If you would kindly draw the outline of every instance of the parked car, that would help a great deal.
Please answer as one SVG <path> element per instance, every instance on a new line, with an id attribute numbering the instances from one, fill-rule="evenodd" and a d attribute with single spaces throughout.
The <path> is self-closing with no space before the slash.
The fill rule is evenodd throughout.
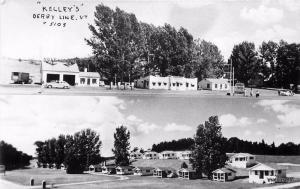
<path id="1" fill-rule="evenodd" d="M 29 73 L 19 72 L 12 72 L 11 77 L 11 81 L 12 79 L 13 83 L 20 84 L 31 84 L 32 82 L 32 75 L 31 78 Z"/>
<path id="2" fill-rule="evenodd" d="M 236 82 L 235 87 L 234 93 L 239 94 L 244 94 L 245 92 L 245 87 L 244 83 L 237 83 Z"/>
<path id="3" fill-rule="evenodd" d="M 293 91 L 289 90 L 279 90 L 278 93 L 279 96 L 293 96 L 294 95 Z"/>
<path id="4" fill-rule="evenodd" d="M 48 88 L 56 88 L 69 89 L 70 87 L 70 86 L 67 82 L 63 81 L 59 81 L 55 80 L 57 81 L 52 81 L 48 83 L 46 83 L 45 87 Z"/>

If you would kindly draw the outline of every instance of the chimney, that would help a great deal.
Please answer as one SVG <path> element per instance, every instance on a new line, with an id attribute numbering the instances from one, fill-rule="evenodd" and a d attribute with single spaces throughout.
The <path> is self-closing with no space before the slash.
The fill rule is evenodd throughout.
<path id="1" fill-rule="evenodd" d="M 87 72 L 87 68 L 84 68 L 84 72 Z"/>

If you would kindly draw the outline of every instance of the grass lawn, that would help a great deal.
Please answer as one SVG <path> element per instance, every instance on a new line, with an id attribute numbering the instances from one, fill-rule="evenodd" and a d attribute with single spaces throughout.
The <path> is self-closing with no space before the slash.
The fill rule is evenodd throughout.
<path id="1" fill-rule="evenodd" d="M 44 179 L 45 181 L 46 179 L 47 184 L 52 184 L 50 183 L 58 184 L 73 183 L 91 181 L 110 180 L 114 180 L 118 179 L 115 177 L 111 177 L 99 175 L 81 174 L 66 174 L 66 172 L 62 170 L 47 169 L 39 168 L 31 168 L 27 169 L 21 169 L 17 170 L 9 171 L 6 172 L 6 176 L 1 176 L 1 179 L 3 179 L 16 183 L 23 185 L 27 185 L 27 187 L 30 183 L 30 179 L 33 178 L 35 181 L 35 185 L 40 185 Z"/>
<path id="2" fill-rule="evenodd" d="M 256 155 L 256 159 L 258 162 L 265 163 L 287 163 L 300 164 L 300 156 L 282 156 L 266 155 Z"/>
<path id="3" fill-rule="evenodd" d="M 230 189 L 234 188 L 236 189 L 241 188 L 245 189 L 258 187 L 263 185 L 252 184 L 247 182 L 247 180 L 236 180 L 232 182 L 228 182 L 224 183 L 201 179 L 193 180 L 187 180 L 175 178 L 170 179 L 168 178 L 155 178 L 151 176 L 142 176 L 144 177 L 136 176 L 128 176 L 130 180 L 126 180 L 114 182 L 108 182 L 96 184 L 89 184 L 85 185 L 85 188 L 110 188 L 135 189 L 141 188 L 154 189 L 180 189 L 184 188 L 193 189 L 216 189 L 214 188 L 223 189 Z M 77 188 L 77 186 L 63 186 L 59 188 L 70 189 Z"/>

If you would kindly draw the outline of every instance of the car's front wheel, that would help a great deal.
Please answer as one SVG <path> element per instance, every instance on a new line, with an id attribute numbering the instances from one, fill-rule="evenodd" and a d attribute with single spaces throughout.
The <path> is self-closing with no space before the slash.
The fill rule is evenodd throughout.
<path id="1" fill-rule="evenodd" d="M 52 88 L 52 85 L 48 85 L 47 88 Z"/>

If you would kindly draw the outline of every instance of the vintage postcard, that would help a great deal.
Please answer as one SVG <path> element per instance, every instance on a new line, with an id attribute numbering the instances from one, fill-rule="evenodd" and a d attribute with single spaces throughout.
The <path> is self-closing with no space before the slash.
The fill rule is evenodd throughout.
<path id="1" fill-rule="evenodd" d="M 59 188 L 63 189 L 100 188 L 148 188 L 189 189 L 238 188 L 300 188 L 300 1 L 288 0 L 115 0 L 0 0 L 0 188 L 16 189 L 23 188 Z"/>

